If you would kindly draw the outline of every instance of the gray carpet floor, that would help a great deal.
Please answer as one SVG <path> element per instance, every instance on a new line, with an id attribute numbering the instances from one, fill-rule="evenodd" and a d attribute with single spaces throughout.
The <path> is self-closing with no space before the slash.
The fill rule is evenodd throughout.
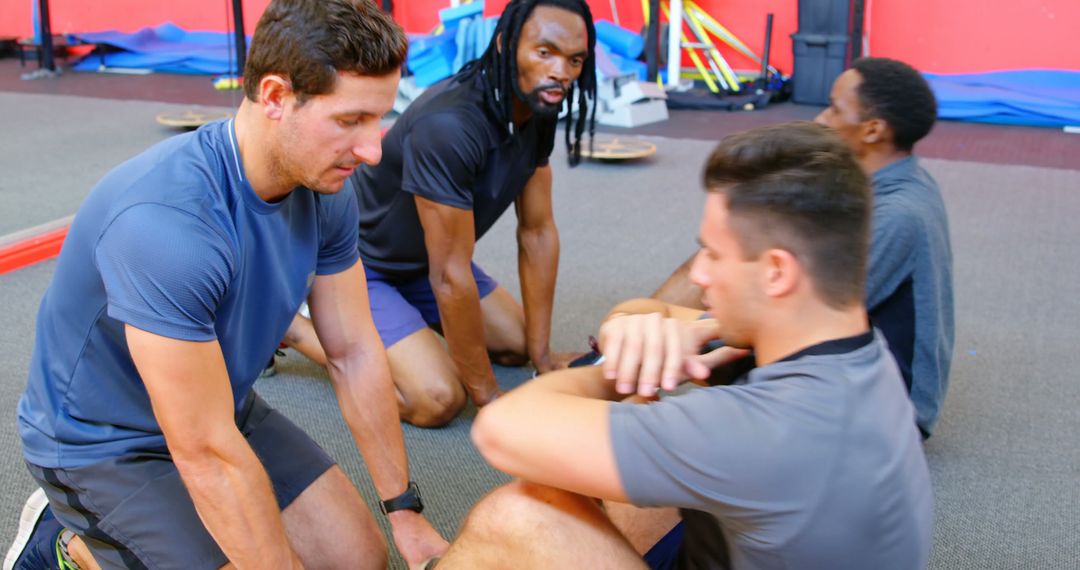
<path id="1" fill-rule="evenodd" d="M 927 444 L 937 505 L 932 568 L 1077 568 L 1080 557 L 1080 417 L 1076 411 L 1080 405 L 1080 304 L 1071 300 L 1080 279 L 1080 233 L 1075 214 L 1080 208 L 1080 171 L 936 160 L 924 161 L 942 186 L 951 218 L 956 263 L 957 341 L 951 388 L 937 433 Z M 660 152 L 650 160 L 627 164 L 588 163 L 570 171 L 561 148 L 555 153 L 555 207 L 563 244 L 553 329 L 553 347 L 558 350 L 582 349 L 586 337 L 613 302 L 650 293 L 693 249 L 703 195 L 698 186 L 699 170 L 713 142 L 656 138 Z M 49 114 L 85 119 L 87 107 L 94 109 L 93 125 L 77 145 L 58 130 L 15 141 L 7 128 L 0 136 L 0 149 L 26 145 L 23 159 L 2 164 L 6 175 L 22 181 L 17 187 L 2 183 L 3 220 L 28 220 L 41 210 L 53 208 L 41 221 L 69 214 L 90 186 L 109 166 L 165 135 L 152 121 L 153 111 L 128 102 L 114 106 L 87 99 L 54 96 L 49 102 Z M 22 464 L 14 420 L 16 402 L 24 386 L 37 305 L 55 265 L 49 262 L 0 277 L 3 310 L 0 331 L 0 480 L 0 544 L 13 536 L 19 508 L 33 486 Z M 475 499 L 507 478 L 486 466 L 468 441 L 471 411 L 442 430 L 405 429 L 414 475 L 423 484 L 433 524 L 451 536 Z M 280 363 L 278 375 L 259 382 L 256 389 L 308 431 L 335 456 L 370 501 L 374 497 L 366 471 L 342 423 L 323 371 L 291 354 Z M 477 261 L 513 292 L 517 291 L 513 214 L 502 219 L 478 245 Z M 8 197 L 27 185 L 52 184 L 61 176 L 64 206 L 42 196 Z M 499 368 L 499 383 L 510 388 L 526 379 L 526 370 Z M 9 105 L 0 105 L 3 124 L 19 120 Z M 66 149 L 61 155 L 46 152 L 58 145 Z"/>
<path id="2" fill-rule="evenodd" d="M 0 105 L 3 129 L 0 135 L 0 185 L 0 236 L 57 219 L 75 212 L 94 183 L 113 167 L 178 131 L 157 124 L 154 117 L 159 113 L 184 111 L 198 107 L 145 101 L 125 101 L 54 95 L 35 95 L 0 92 Z"/>

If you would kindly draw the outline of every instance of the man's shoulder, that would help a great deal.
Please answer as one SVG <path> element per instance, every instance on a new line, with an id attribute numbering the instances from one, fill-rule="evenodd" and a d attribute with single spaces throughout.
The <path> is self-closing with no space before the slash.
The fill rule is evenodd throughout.
<path id="1" fill-rule="evenodd" d="M 432 87 L 406 110 L 402 118 L 412 130 L 416 128 L 434 130 L 444 137 L 452 137 L 462 134 L 494 134 L 497 130 L 498 126 L 489 110 L 485 95 L 480 85 L 473 81 L 456 77 L 452 77 Z"/>
<path id="2" fill-rule="evenodd" d="M 911 155 L 881 169 L 872 176 L 872 184 L 876 200 L 899 199 L 929 194 L 938 195 L 940 191 L 937 182 L 933 177 L 923 166 L 917 156 Z"/>
<path id="3" fill-rule="evenodd" d="M 139 186 L 138 193 L 143 196 L 160 195 L 164 197 L 176 195 L 175 188 L 204 186 L 207 181 L 215 181 L 222 176 L 218 151 L 212 137 L 200 131 L 173 136 L 166 139 L 113 168 L 98 182 L 98 186 L 118 187 Z"/>
<path id="4" fill-rule="evenodd" d="M 154 200 L 182 200 L 189 194 L 180 190 L 187 188 L 196 189 L 205 189 L 207 184 L 217 186 L 224 174 L 218 151 L 211 137 L 200 131 L 175 136 L 160 142 L 114 168 L 99 182 L 98 186 L 114 188 L 123 195 L 127 189 L 135 190 L 129 197 L 133 199 Z"/>

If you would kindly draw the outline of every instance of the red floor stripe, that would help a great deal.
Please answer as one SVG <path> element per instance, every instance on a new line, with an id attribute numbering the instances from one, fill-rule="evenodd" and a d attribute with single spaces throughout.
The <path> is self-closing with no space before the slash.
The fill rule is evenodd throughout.
<path id="1" fill-rule="evenodd" d="M 4 247 L 0 249 L 0 274 L 11 272 L 57 256 L 60 251 L 69 229 L 65 226 Z"/>

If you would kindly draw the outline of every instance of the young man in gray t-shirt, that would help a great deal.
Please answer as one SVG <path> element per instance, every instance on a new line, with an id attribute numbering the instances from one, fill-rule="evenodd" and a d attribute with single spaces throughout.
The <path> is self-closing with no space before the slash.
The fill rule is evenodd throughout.
<path id="1" fill-rule="evenodd" d="M 472 433 L 480 452 L 494 466 L 522 480 L 495 491 L 475 507 L 438 568 L 483 567 L 510 559 L 521 568 L 925 568 L 931 543 L 932 501 L 928 470 L 899 371 L 880 336 L 870 328 L 863 300 L 871 202 L 868 180 L 843 142 L 821 126 L 795 123 L 751 131 L 725 139 L 710 157 L 703 176 L 708 193 L 700 233 L 701 248 L 689 275 L 701 287 L 712 318 L 688 321 L 656 314 L 612 315 L 600 331 L 604 364 L 543 375 L 481 410 Z M 747 355 L 750 349 L 758 368 L 731 383 L 672 393 L 684 379 L 704 383 L 712 371 Z M 712 339 L 727 346 L 699 355 L 698 350 Z M 671 507 L 679 508 L 680 523 L 674 526 Z M 638 402 L 610 402 L 632 395 Z"/>

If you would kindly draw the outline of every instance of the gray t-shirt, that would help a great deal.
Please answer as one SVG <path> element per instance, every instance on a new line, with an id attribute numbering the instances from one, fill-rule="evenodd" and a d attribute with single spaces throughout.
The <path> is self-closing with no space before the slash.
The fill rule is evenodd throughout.
<path id="1" fill-rule="evenodd" d="M 737 568 L 917 569 L 926 567 L 931 544 L 932 496 L 929 475 L 913 413 L 895 362 L 877 332 L 825 342 L 748 373 L 734 385 L 701 388 L 648 405 L 611 404 L 611 433 L 618 470 L 629 500 L 638 506 L 672 506 L 683 509 L 686 537 L 679 560 L 682 568 Z"/>
<path id="2" fill-rule="evenodd" d="M 874 207 L 872 224 L 873 232 L 869 256 L 866 303 L 872 323 L 882 331 L 906 381 L 910 383 L 910 397 L 915 407 L 918 427 L 928 436 L 932 433 L 946 394 L 955 336 L 952 266 L 952 255 L 946 209 L 936 182 L 919 164 L 916 157 L 910 155 L 879 170 L 873 175 Z"/>

